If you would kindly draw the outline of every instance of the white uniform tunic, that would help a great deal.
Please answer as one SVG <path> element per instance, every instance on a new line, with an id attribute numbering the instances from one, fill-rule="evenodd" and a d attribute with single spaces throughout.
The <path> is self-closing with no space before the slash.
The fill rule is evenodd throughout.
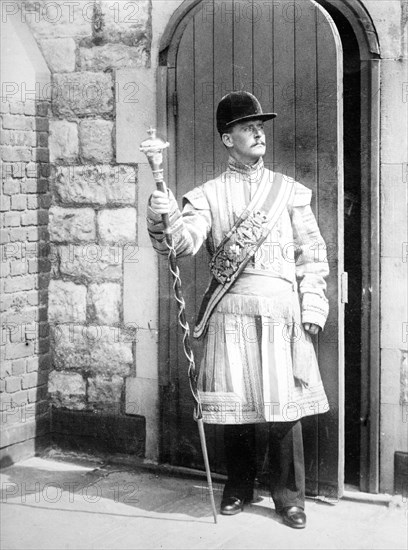
<path id="1" fill-rule="evenodd" d="M 315 323 L 323 329 L 328 313 L 328 302 L 325 295 L 328 268 L 325 245 L 310 207 L 311 190 L 294 181 L 294 193 L 286 208 L 251 262 L 219 303 L 210 318 L 204 340 L 204 354 L 199 374 L 198 387 L 202 403 L 204 422 L 218 424 L 238 424 L 296 420 L 304 416 L 326 412 L 329 408 L 320 375 L 313 343 L 302 323 Z M 261 159 L 252 167 L 243 165 L 230 158 L 228 169 L 221 176 L 194 189 L 184 196 L 184 207 L 181 214 L 173 195 L 170 219 L 177 255 L 194 255 L 206 239 L 213 252 L 248 204 L 266 170 Z M 148 208 L 148 228 L 155 249 L 160 253 L 167 253 L 160 216 Z M 275 174 L 267 170 L 272 184 Z"/>

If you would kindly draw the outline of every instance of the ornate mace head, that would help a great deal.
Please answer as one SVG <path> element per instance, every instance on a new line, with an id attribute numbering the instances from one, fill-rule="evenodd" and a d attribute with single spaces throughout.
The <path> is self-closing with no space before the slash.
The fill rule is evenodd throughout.
<path id="1" fill-rule="evenodd" d="M 141 143 L 140 148 L 139 148 L 141 152 L 145 153 L 152 170 L 156 182 L 159 182 L 163 180 L 163 150 L 169 147 L 170 144 L 162 139 L 156 136 L 156 129 L 151 127 L 148 131 L 150 137 Z"/>

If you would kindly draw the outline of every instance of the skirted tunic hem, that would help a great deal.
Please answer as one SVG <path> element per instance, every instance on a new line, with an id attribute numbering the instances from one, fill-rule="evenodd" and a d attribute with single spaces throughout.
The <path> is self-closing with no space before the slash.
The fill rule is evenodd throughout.
<path id="1" fill-rule="evenodd" d="M 296 286 L 288 281 L 244 272 L 231 291 L 221 301 L 210 319 L 204 345 L 205 350 L 199 374 L 198 387 L 201 398 L 204 422 L 212 424 L 236 424 L 293 421 L 309 415 L 319 414 L 330 410 L 321 379 L 313 343 L 308 333 L 303 329 Z"/>

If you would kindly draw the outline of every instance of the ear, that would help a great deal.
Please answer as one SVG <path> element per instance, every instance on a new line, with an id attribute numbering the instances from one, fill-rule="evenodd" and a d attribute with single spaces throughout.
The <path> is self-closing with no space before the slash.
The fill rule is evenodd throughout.
<path id="1" fill-rule="evenodd" d="M 233 147 L 233 141 L 230 133 L 224 133 L 221 138 L 223 143 L 225 146 L 230 148 Z"/>

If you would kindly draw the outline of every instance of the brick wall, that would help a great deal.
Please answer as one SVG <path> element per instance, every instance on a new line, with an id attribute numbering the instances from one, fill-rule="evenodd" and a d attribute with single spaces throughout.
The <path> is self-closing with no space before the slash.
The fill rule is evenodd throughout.
<path id="1" fill-rule="evenodd" d="M 50 264 L 48 256 L 48 210 L 51 199 L 48 182 L 49 169 L 48 134 L 49 102 L 27 101 L 1 101 L 2 119 L 1 137 L 2 183 L 1 206 L 2 227 L 1 234 L 1 301 L 2 323 L 1 346 L 2 446 L 13 445 L 48 433 L 47 375 L 50 363 L 49 344 L 49 332 L 47 322 L 48 287 L 50 275 Z"/>

